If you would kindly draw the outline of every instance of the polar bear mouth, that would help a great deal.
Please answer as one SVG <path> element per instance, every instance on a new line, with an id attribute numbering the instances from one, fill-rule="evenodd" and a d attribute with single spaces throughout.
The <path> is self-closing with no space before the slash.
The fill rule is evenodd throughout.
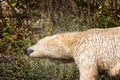
<path id="1" fill-rule="evenodd" d="M 63 58 L 53 58 L 49 59 L 49 60 L 55 63 L 70 63 L 74 62 L 74 59 L 72 58 L 67 59 Z"/>
<path id="2" fill-rule="evenodd" d="M 55 58 L 55 57 L 50 57 L 50 56 L 42 56 L 42 57 L 37 57 L 37 58 L 40 58 L 40 59 L 49 59 L 51 62 L 54 62 L 54 63 L 71 63 L 74 62 L 74 59 L 70 57 L 69 58 Z M 33 57 L 34 58 L 34 57 Z M 36 58 L 36 57 L 35 58 Z"/>
<path id="3" fill-rule="evenodd" d="M 74 62 L 74 59 L 72 58 L 55 58 L 46 56 L 45 55 L 43 59 L 48 59 L 52 62 L 57 63 L 70 63 Z"/>

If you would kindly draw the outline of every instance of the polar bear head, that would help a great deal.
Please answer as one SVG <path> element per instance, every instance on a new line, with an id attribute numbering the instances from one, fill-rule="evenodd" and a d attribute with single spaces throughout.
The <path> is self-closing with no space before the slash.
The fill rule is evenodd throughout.
<path id="1" fill-rule="evenodd" d="M 74 42 L 73 41 L 75 40 L 71 35 L 70 33 L 65 33 L 67 34 L 58 34 L 51 36 L 46 37 L 38 41 L 35 45 L 31 46 L 30 47 L 26 49 L 25 54 L 31 57 L 35 57 L 49 59 L 53 61 L 55 60 L 64 62 L 67 61 L 65 62 L 69 62 L 73 61 L 73 58 L 71 48 L 72 50 L 71 46 Z M 71 34 L 73 35 L 76 33 Z"/>

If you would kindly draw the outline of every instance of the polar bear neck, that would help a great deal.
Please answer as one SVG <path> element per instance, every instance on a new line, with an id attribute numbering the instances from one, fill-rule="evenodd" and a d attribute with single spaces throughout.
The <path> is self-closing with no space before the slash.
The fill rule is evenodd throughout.
<path id="1" fill-rule="evenodd" d="M 46 52 L 45 51 L 45 55 L 46 55 L 50 58 L 55 58 L 53 59 L 57 58 L 57 61 L 60 57 L 61 60 L 69 59 L 72 59 L 73 57 L 74 48 L 72 47 L 74 47 L 76 42 L 77 42 L 78 39 L 79 41 L 80 35 L 77 35 L 82 32 L 73 32 L 71 33 L 58 34 L 51 36 L 45 37 L 43 41 L 45 42 L 45 46 L 47 47 L 44 47 Z"/>

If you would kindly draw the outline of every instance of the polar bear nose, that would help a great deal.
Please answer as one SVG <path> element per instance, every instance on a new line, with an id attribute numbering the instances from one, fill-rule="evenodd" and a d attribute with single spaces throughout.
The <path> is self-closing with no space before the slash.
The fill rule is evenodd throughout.
<path id="1" fill-rule="evenodd" d="M 26 49 L 25 52 L 26 55 L 28 55 L 34 51 L 31 49 Z"/>

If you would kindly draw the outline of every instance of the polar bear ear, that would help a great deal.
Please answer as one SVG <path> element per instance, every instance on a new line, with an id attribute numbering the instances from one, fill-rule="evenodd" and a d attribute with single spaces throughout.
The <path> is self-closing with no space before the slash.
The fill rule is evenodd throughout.
<path id="1" fill-rule="evenodd" d="M 34 50 L 30 49 L 26 49 L 25 52 L 25 54 L 29 56 Z"/>

